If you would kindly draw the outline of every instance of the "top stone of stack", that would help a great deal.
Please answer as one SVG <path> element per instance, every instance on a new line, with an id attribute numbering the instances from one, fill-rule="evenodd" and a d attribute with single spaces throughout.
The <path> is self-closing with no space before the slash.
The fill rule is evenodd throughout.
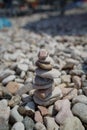
<path id="1" fill-rule="evenodd" d="M 48 53 L 45 49 L 41 49 L 38 55 L 38 59 L 36 63 L 36 65 L 38 68 L 36 70 L 36 75 L 40 77 L 45 78 L 51 79 L 58 78 L 61 74 L 59 71 L 53 68 L 54 64 L 53 59 L 52 61 L 51 56 L 50 58 Z"/>
<path id="2" fill-rule="evenodd" d="M 42 69 L 47 70 L 51 70 L 52 68 L 52 64 L 50 63 L 50 59 L 48 59 L 48 52 L 44 49 L 43 49 L 39 52 L 38 57 L 38 61 L 36 63 L 37 66 Z"/>
<path id="3" fill-rule="evenodd" d="M 40 60 L 45 60 L 47 58 L 48 54 L 48 52 L 44 49 L 42 49 L 38 54 L 39 61 Z"/>

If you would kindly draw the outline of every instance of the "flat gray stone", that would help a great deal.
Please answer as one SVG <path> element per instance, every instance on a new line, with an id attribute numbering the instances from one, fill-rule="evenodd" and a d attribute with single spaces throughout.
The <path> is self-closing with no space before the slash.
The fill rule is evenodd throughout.
<path id="1" fill-rule="evenodd" d="M 53 82 L 50 83 L 46 85 L 33 85 L 33 88 L 36 89 L 44 89 L 53 88 L 54 86 Z"/>
<path id="2" fill-rule="evenodd" d="M 36 76 L 33 81 L 34 86 L 35 85 L 39 85 L 37 86 L 43 85 L 41 86 L 47 85 L 54 82 L 53 81 L 52 79 L 42 78 L 38 76 Z"/>
<path id="3" fill-rule="evenodd" d="M 0 74 L 0 81 L 1 81 L 10 75 L 14 75 L 15 73 L 15 71 L 7 69 L 5 70 L 3 70 Z"/>
<path id="4" fill-rule="evenodd" d="M 11 75 L 7 77 L 8 78 L 3 79 L 2 84 L 5 85 L 9 82 L 14 80 L 16 77 L 15 75 Z"/>
<path id="5" fill-rule="evenodd" d="M 41 76 L 39 77 L 51 79 L 58 78 L 61 74 L 58 70 L 54 69 L 53 69 L 49 71 L 44 70 L 40 69 L 36 69 L 36 75 Z"/>

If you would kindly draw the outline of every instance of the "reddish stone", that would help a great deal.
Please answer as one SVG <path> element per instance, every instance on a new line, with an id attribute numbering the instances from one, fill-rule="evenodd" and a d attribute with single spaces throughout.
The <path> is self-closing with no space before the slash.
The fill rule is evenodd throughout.
<path id="1" fill-rule="evenodd" d="M 40 122 L 43 123 L 43 119 L 40 112 L 38 111 L 36 111 L 35 114 L 34 119 L 36 122 Z"/>
<path id="2" fill-rule="evenodd" d="M 40 60 L 44 60 L 48 55 L 48 53 L 45 49 L 41 49 L 38 55 L 38 56 Z"/>
<path id="3" fill-rule="evenodd" d="M 12 94 L 15 94 L 19 88 L 19 87 L 18 83 L 14 82 L 9 82 L 6 87 L 8 91 Z"/>
<path id="4" fill-rule="evenodd" d="M 75 86 L 74 87 L 78 89 L 80 89 L 82 85 L 81 80 L 82 79 L 78 76 L 73 76 L 72 79 L 73 83 L 74 81 Z"/>
<path id="5" fill-rule="evenodd" d="M 67 99 L 62 99 L 64 100 L 60 100 L 56 101 L 54 105 L 56 110 L 58 111 L 58 113 L 55 118 L 56 122 L 61 125 L 63 124 L 65 120 L 69 117 L 73 117 L 73 115 L 71 109 L 70 110 L 71 105 L 69 100 Z"/>
<path id="6" fill-rule="evenodd" d="M 38 108 L 40 111 L 42 115 L 43 116 L 49 115 L 48 114 L 48 109 L 47 108 L 42 106 L 38 106 Z"/>
<path id="7" fill-rule="evenodd" d="M 63 99 L 67 99 L 71 100 L 72 99 L 76 96 L 77 96 L 77 89 L 73 88 L 63 88 L 61 89 L 63 94 Z"/>

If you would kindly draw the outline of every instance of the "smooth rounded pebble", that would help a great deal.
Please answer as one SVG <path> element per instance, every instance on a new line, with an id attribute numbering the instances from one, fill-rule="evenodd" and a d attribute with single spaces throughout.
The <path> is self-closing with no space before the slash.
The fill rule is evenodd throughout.
<path id="1" fill-rule="evenodd" d="M 72 107 L 72 111 L 74 115 L 79 117 L 81 120 L 83 122 L 87 124 L 87 105 L 86 105 L 82 103 L 77 103 Z"/>
<path id="2" fill-rule="evenodd" d="M 47 130 L 58 130 L 59 128 L 59 127 L 56 123 L 54 118 L 52 117 L 47 117 L 49 116 L 45 117 L 44 116 L 44 120 Z"/>
<path id="3" fill-rule="evenodd" d="M 80 103 L 86 104 L 87 106 L 87 97 L 84 95 L 79 95 L 75 97 L 74 97 L 72 101 L 73 104 Z"/>
<path id="4" fill-rule="evenodd" d="M 7 77 L 8 78 L 3 79 L 2 84 L 5 85 L 9 82 L 14 80 L 16 77 L 15 75 L 11 75 Z"/>
<path id="5" fill-rule="evenodd" d="M 46 128 L 41 122 L 37 122 L 35 125 L 34 129 L 37 130 L 46 130 Z"/>
<path id="6" fill-rule="evenodd" d="M 82 124 L 80 120 L 78 119 L 80 118 L 74 117 L 70 117 L 66 119 L 62 127 L 60 127 L 60 130 L 85 130 L 85 129 Z"/>
<path id="7" fill-rule="evenodd" d="M 18 122 L 14 124 L 11 130 L 25 130 L 24 126 L 22 122 Z"/>

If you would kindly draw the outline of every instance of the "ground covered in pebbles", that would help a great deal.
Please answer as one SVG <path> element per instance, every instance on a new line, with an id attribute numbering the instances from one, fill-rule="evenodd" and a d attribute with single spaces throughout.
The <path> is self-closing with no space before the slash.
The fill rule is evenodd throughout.
<path id="1" fill-rule="evenodd" d="M 16 18 L 12 18 L 13 26 L 12 28 L 0 31 L 0 130 L 50 130 L 87 130 L 87 16 L 87 12 L 83 9 L 75 9 L 71 11 L 67 11 L 66 16 L 62 17 L 58 15 L 58 12 L 52 12 L 39 13 L 29 16 L 22 17 Z M 61 95 L 59 99 L 53 101 L 52 98 L 47 98 L 46 103 L 43 99 L 44 105 L 41 100 L 37 102 L 35 96 L 35 87 L 40 89 L 41 85 L 34 85 L 36 82 L 43 85 L 47 82 L 46 88 L 49 83 L 54 83 L 54 88 L 58 88 L 52 96 L 56 97 L 56 99 Z M 42 71 L 36 71 L 36 62 L 38 59 L 38 54 L 42 48 L 46 49 L 51 59 L 52 63 L 51 66 L 48 62 L 49 58 L 44 62 L 50 66 L 43 65 L 43 60 L 38 63 L 38 67 L 48 69 L 49 72 L 52 69 L 51 73 L 49 73 L 45 70 L 44 75 Z M 47 96 L 53 89 L 46 91 L 39 91 L 37 95 L 44 97 L 44 95 Z M 37 75 L 41 78 L 34 79 Z M 45 79 L 41 79 L 46 77 L 50 80 Z M 58 91 L 59 95 L 57 95 Z"/>

